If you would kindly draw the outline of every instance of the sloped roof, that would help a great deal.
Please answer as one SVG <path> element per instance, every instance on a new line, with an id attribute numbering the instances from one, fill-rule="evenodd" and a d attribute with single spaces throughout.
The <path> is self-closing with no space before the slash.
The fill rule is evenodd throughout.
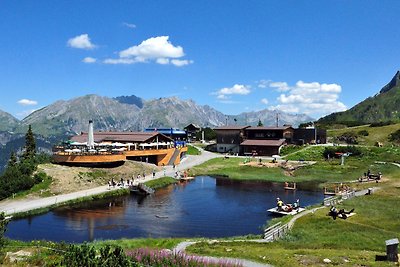
<path id="1" fill-rule="evenodd" d="M 278 147 L 284 144 L 286 140 L 284 139 L 280 139 L 276 140 L 246 140 L 239 145 L 246 146 L 278 146 Z"/>
<path id="2" fill-rule="evenodd" d="M 150 139 L 158 135 L 168 140 L 173 141 L 170 138 L 157 132 L 94 132 L 94 142 L 99 143 L 104 141 L 119 142 L 145 142 Z M 82 131 L 81 135 L 72 136 L 71 140 L 78 142 L 83 142 L 87 141 L 88 137 L 88 133 Z"/>
<path id="3" fill-rule="evenodd" d="M 293 129 L 293 127 L 291 126 L 283 126 L 279 127 L 269 126 L 253 126 L 246 129 L 247 130 L 285 130 L 290 128 Z"/>
<path id="4" fill-rule="evenodd" d="M 214 128 L 214 130 L 242 130 L 247 128 L 251 126 L 246 126 L 230 125 L 230 126 L 228 125 L 226 126 L 222 126 Z"/>

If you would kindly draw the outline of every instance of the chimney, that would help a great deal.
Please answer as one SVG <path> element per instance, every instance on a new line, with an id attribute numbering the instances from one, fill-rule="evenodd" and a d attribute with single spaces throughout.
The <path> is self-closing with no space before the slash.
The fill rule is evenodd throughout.
<path id="1" fill-rule="evenodd" d="M 94 139 L 93 126 L 93 122 L 94 121 L 90 120 L 89 121 L 88 137 L 87 146 L 90 148 L 88 149 L 93 149 L 94 147 Z"/>

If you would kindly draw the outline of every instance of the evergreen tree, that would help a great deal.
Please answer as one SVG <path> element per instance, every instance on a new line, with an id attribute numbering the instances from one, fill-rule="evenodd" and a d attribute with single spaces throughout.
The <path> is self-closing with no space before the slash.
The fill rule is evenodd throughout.
<path id="1" fill-rule="evenodd" d="M 12 152 L 10 156 L 10 158 L 8 162 L 8 167 L 12 167 L 16 165 L 17 163 L 17 157 L 15 153 L 16 152 Z"/>
<path id="2" fill-rule="evenodd" d="M 23 158 L 26 159 L 31 159 L 35 156 L 36 152 L 36 143 L 33 132 L 32 131 L 31 125 L 29 125 L 28 130 L 25 136 L 25 144 Z"/>
<path id="3" fill-rule="evenodd" d="M 257 126 L 260 127 L 264 126 L 263 125 L 263 122 L 262 124 L 261 120 L 260 118 Z"/>

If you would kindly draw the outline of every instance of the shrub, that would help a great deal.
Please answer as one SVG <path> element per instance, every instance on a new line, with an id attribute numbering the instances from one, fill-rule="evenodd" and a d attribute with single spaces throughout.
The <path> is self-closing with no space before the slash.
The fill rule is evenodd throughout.
<path id="1" fill-rule="evenodd" d="M 389 141 L 393 142 L 400 143 L 400 129 L 394 132 L 389 135 Z"/>
<path id="2" fill-rule="evenodd" d="M 353 132 L 346 132 L 336 138 L 340 141 L 343 141 L 347 143 L 348 144 L 356 144 L 359 142 L 357 141 L 358 135 Z"/>
<path id="3" fill-rule="evenodd" d="M 397 123 L 392 121 L 388 120 L 390 121 L 384 121 L 371 123 L 369 126 L 370 127 L 378 127 L 385 126 Z"/>
<path id="4" fill-rule="evenodd" d="M 166 267 L 184 266 L 191 267 L 201 266 L 218 267 L 228 267 L 241 266 L 241 264 L 231 260 L 215 260 L 204 257 L 198 256 L 191 256 L 181 252 L 176 253 L 172 253 L 169 251 L 163 250 L 138 249 L 131 251 L 127 252 L 127 255 L 133 259 L 133 261 L 145 265 L 143 266 Z"/>
<path id="5" fill-rule="evenodd" d="M 115 267 L 136 266 L 140 266 L 135 264 L 127 257 L 122 248 L 118 246 L 112 247 L 110 245 L 100 248 L 98 252 L 94 247 L 89 245 L 85 243 L 81 245 L 70 245 L 67 250 L 64 256 L 63 264 L 66 266 L 77 267 L 83 266 L 94 267 L 98 266 L 111 267 Z"/>
<path id="6" fill-rule="evenodd" d="M 358 133 L 358 135 L 367 136 L 369 135 L 369 132 L 366 130 L 360 130 Z"/>
<path id="7" fill-rule="evenodd" d="M 332 158 L 337 157 L 339 156 L 335 153 L 350 153 L 351 156 L 358 156 L 362 155 L 362 152 L 360 148 L 353 146 L 340 146 L 336 147 L 326 147 L 323 153 L 323 156 L 326 158 Z"/>

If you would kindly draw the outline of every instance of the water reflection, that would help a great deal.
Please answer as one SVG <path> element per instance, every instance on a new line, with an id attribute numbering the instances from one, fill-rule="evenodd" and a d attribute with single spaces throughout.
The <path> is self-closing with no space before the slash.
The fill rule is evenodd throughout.
<path id="1" fill-rule="evenodd" d="M 303 191 L 300 184 L 297 191 L 284 191 L 282 183 L 237 182 L 225 179 L 219 179 L 203 176 L 191 181 L 167 187 L 159 190 L 154 194 L 147 197 L 131 195 L 95 201 L 71 207 L 60 208 L 46 214 L 10 222 L 8 227 L 7 236 L 14 239 L 30 240 L 35 239 L 44 239 L 56 241 L 79 242 L 97 239 L 110 239 L 142 237 L 194 237 L 198 236 L 211 237 L 221 237 L 250 234 L 260 234 L 262 226 L 273 217 L 265 211 L 276 204 L 276 197 L 281 197 L 285 202 L 292 203 L 299 197 L 302 205 L 308 205 L 323 201 L 323 196 L 321 192 L 311 191 Z"/>

